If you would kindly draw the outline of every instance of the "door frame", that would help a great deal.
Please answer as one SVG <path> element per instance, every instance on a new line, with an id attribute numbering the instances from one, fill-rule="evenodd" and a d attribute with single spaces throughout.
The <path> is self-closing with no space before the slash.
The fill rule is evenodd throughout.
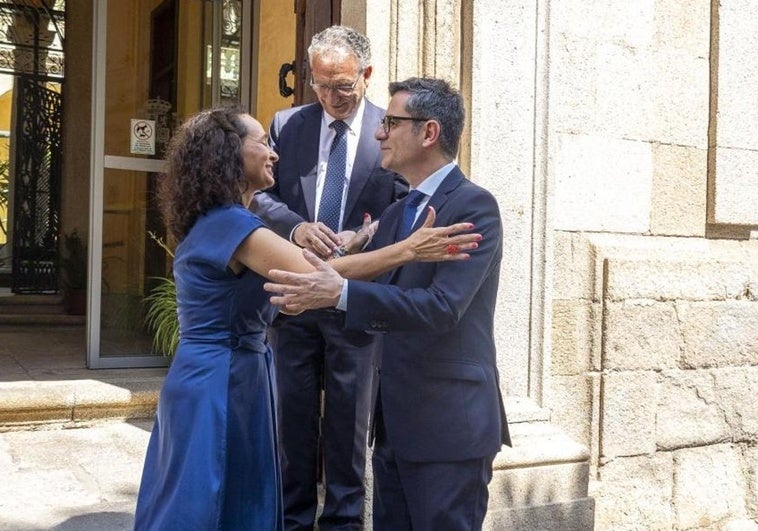
<path id="1" fill-rule="evenodd" d="M 105 169 L 115 169 L 152 172 L 162 172 L 166 161 L 133 157 L 105 156 L 105 109 L 107 25 L 107 10 L 109 0 L 93 0 L 93 77 L 91 121 L 92 125 L 91 146 L 89 230 L 88 276 L 86 334 L 87 367 L 91 369 L 151 367 L 163 367 L 169 364 L 169 358 L 157 355 L 111 356 L 101 357 L 100 352 L 101 339 L 100 335 L 101 319 L 103 221 L 104 191 L 103 187 Z"/>
<path id="2" fill-rule="evenodd" d="M 105 124 L 107 17 L 109 0 L 92 0 L 93 14 L 92 94 L 91 120 L 92 126 L 90 168 L 90 199 L 88 249 L 88 275 L 86 337 L 87 367 L 91 369 L 164 367 L 170 363 L 169 357 L 137 353 L 133 355 L 109 356 L 101 357 L 101 327 L 102 265 L 104 186 L 105 169 L 110 169 L 159 173 L 165 171 L 165 160 L 106 155 L 104 142 Z M 243 19 L 251 22 L 243 24 L 241 43 L 240 98 L 242 105 L 255 104 L 255 84 L 250 77 L 255 65 L 252 33 L 258 28 L 258 0 L 242 0 Z"/>

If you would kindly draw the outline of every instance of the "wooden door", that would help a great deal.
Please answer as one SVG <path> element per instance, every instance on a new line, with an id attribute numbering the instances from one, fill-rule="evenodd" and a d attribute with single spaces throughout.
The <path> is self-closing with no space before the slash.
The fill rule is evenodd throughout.
<path id="1" fill-rule="evenodd" d="M 308 64 L 307 50 L 313 35 L 332 25 L 339 24 L 341 19 L 341 0 L 295 0 L 295 11 L 297 19 L 295 71 L 295 85 L 294 104 L 298 105 L 315 101 L 316 97 L 309 85 L 310 75 Z"/>

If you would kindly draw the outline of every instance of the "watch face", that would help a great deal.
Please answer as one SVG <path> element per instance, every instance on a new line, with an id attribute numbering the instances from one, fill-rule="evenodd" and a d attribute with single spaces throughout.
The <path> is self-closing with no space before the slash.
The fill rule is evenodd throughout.
<path id="1" fill-rule="evenodd" d="M 346 249 L 344 245 L 342 245 L 333 251 L 332 256 L 334 258 L 342 257 L 346 255 Z"/>

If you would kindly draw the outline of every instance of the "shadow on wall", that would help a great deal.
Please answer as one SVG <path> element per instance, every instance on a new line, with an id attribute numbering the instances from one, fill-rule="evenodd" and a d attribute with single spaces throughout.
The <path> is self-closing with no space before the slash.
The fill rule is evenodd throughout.
<path id="1" fill-rule="evenodd" d="M 530 459 L 518 462 L 514 460 L 499 467 L 496 459 L 496 470 L 489 487 L 490 498 L 484 528 L 488 531 L 507 529 L 522 530 L 536 530 L 559 529 L 563 531 L 586 531 L 594 528 L 594 500 L 587 494 L 589 467 L 586 452 L 578 451 L 573 457 L 560 453 L 550 456 L 546 453 L 541 458 L 532 454 Z M 516 436 L 514 448 L 528 454 L 528 450 L 520 446 Z M 543 448 L 550 448 L 543 440 Z"/>

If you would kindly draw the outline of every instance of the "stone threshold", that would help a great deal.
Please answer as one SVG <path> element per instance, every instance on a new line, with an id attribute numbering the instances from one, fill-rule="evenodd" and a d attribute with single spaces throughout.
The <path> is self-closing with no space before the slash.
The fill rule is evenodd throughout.
<path id="1" fill-rule="evenodd" d="M 8 429 L 30 427 L 41 424 L 56 423 L 74 423 L 105 419 L 144 419 L 154 417 L 159 393 L 164 375 L 150 375 L 135 377 L 96 378 L 98 372 L 93 372 L 93 378 L 46 381 L 34 380 L 6 382 L 0 382 L 0 429 Z"/>

